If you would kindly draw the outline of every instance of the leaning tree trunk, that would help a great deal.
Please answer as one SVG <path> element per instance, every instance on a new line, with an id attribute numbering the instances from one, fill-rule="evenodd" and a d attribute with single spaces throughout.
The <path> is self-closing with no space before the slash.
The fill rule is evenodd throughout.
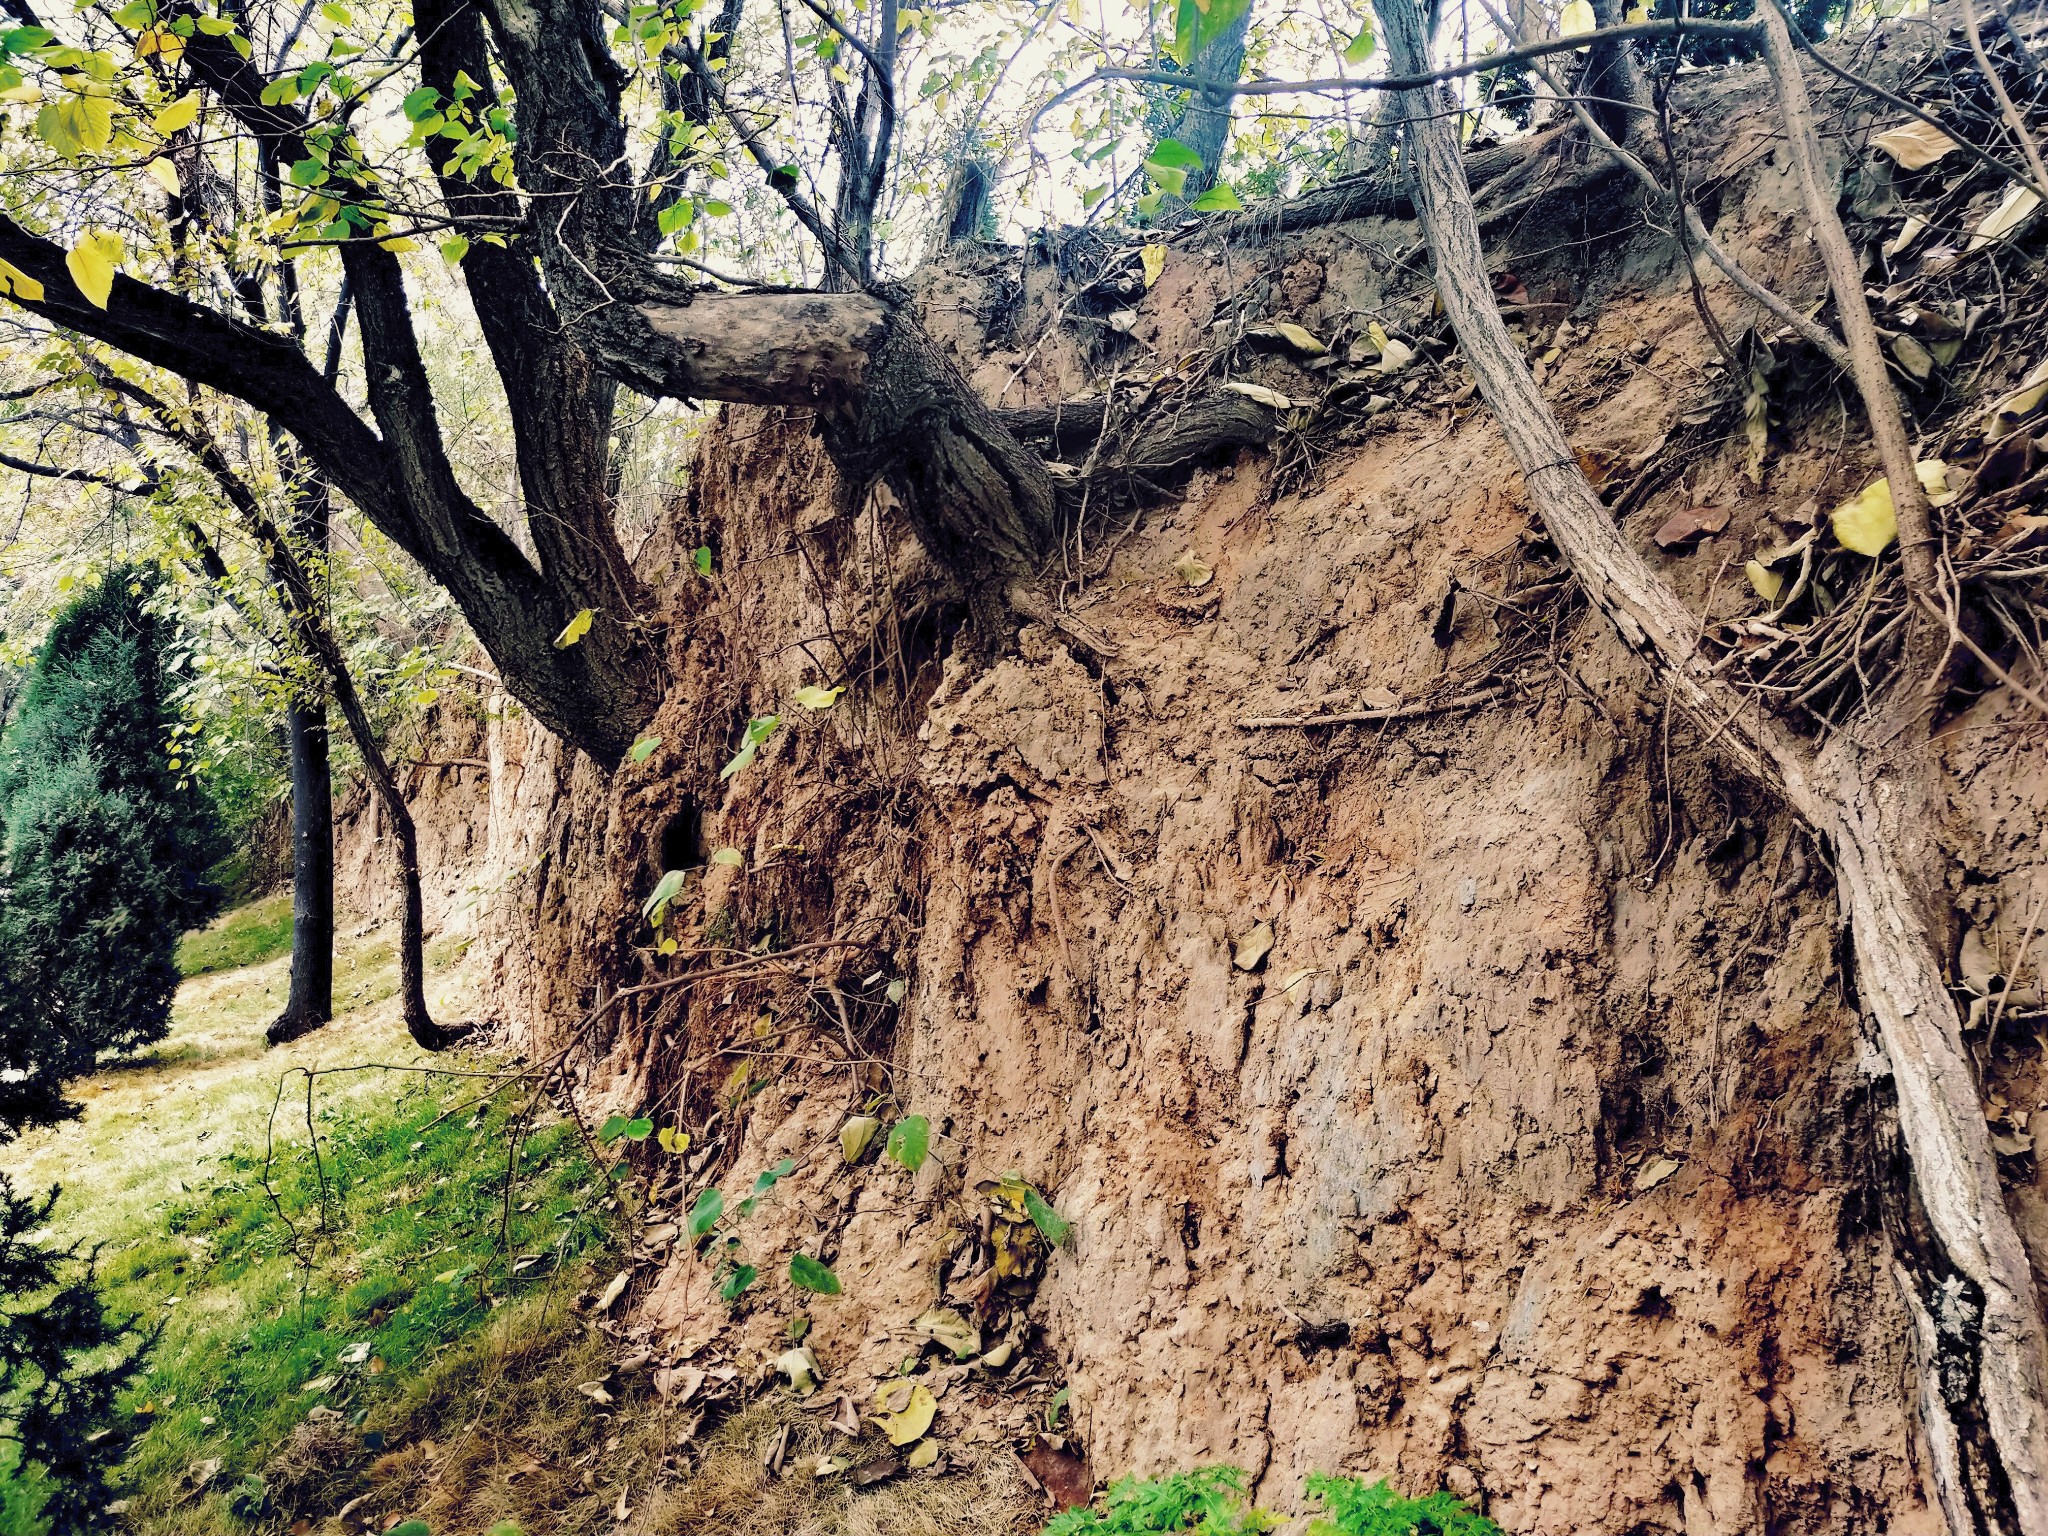
<path id="1" fill-rule="evenodd" d="M 1200 169 L 1188 174 L 1182 195 L 1191 201 L 1216 184 L 1228 142 L 1235 96 L 1229 89 L 1197 89 L 1192 91 L 1179 117 L 1172 136 L 1200 157 Z M 1228 87 L 1236 83 L 1242 71 L 1252 6 L 1247 2 L 1232 20 L 1188 59 L 1187 72 L 1196 79 Z"/>
<path id="2" fill-rule="evenodd" d="M 1921 1335 L 1919 1409 L 1935 1459 L 1930 1479 L 1951 1531 L 1975 1535 L 1996 1529 L 2048 1536 L 2048 1382 L 2044 1382 L 2044 1336 L 2028 1260 L 2004 1201 L 1984 1118 L 1929 918 L 1938 863 L 1929 760 L 1902 774 L 1881 768 L 1888 721 L 1874 722 L 1869 740 L 1844 730 L 1816 757 L 1709 667 L 1696 648 L 1697 619 L 1623 538 L 1589 484 L 1495 308 L 1444 91 L 1403 92 L 1415 202 L 1434 261 L 1439 296 L 1477 381 L 1524 475 L 1532 505 L 1592 599 L 1735 766 L 1782 799 L 1835 849 L 1840 899 L 1854 939 L 1858 988 L 1894 1078 L 1901 1133 L 1932 1239 L 1931 1252 L 1901 1248 L 1896 1274 Z M 1374 0 L 1394 72 L 1419 75 L 1429 68 L 1422 21 L 1413 0 Z"/>

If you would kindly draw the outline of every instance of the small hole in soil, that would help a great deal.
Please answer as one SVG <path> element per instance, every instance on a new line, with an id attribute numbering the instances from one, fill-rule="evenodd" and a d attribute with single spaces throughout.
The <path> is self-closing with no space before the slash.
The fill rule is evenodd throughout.
<path id="1" fill-rule="evenodd" d="M 701 866 L 706 862 L 703 841 L 701 812 L 694 802 L 685 799 L 680 809 L 669 821 L 663 831 L 660 843 L 660 861 L 663 872 Z"/>

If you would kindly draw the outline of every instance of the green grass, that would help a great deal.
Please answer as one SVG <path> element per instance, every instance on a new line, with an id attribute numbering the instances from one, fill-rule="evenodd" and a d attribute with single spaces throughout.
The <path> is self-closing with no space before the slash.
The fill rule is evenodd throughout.
<path id="1" fill-rule="evenodd" d="M 252 966 L 289 951 L 293 932 L 292 893 L 287 891 L 258 900 L 228 913 L 206 927 L 186 934 L 180 943 L 176 958 L 180 973 L 187 978 Z"/>
<path id="2" fill-rule="evenodd" d="M 96 1246 L 108 1306 L 160 1332 L 130 1399 L 134 1438 L 121 1476 L 130 1528 L 147 1536 L 223 1536 L 286 1526 L 295 1500 L 315 1515 L 332 1513 L 337 1478 L 358 1492 L 381 1443 L 439 1435 L 437 1416 L 468 1422 L 478 1378 L 575 1344 L 567 1307 L 609 1245 L 610 1196 L 568 1127 L 544 1119 L 522 1143 L 506 1233 L 507 1123 L 531 1091 L 518 1085 L 478 1102 L 492 1084 L 404 1069 L 489 1064 L 425 1056 L 410 1045 L 392 1002 L 395 966 L 389 939 L 367 929 L 346 934 L 337 956 L 337 1021 L 288 1047 L 265 1049 L 261 1031 L 283 1002 L 289 963 L 281 957 L 188 980 L 178 995 L 171 1035 L 153 1051 L 74 1085 L 84 1116 L 0 1149 L 0 1162 L 23 1188 L 67 1187 L 51 1222 L 57 1237 Z M 0 1466 L 0 1536 L 40 1536 L 38 1486 Z M 454 944 L 430 952 L 430 1003 L 446 1018 L 475 1011 Z M 568 1433 L 580 1403 L 572 1380 L 547 1412 Z M 316 1166 L 307 1135 L 306 1072 L 315 1072 Z M 263 902 L 215 926 L 259 930 Z M 191 1469 L 215 1462 L 220 1470 L 195 1490 Z"/>

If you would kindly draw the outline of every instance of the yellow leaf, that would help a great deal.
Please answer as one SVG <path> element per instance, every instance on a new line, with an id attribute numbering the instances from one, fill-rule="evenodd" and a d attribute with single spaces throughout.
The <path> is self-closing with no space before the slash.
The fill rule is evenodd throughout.
<path id="1" fill-rule="evenodd" d="M 2040 198 L 2030 189 L 2012 182 L 2000 203 L 1980 223 L 1970 239 L 1968 249 L 1974 251 L 2005 237 L 2027 221 L 2040 206 Z"/>
<path id="2" fill-rule="evenodd" d="M 922 1438 L 930 1428 L 936 1413 L 937 1403 L 928 1387 L 919 1382 L 912 1387 L 907 1403 L 900 1410 L 879 1415 L 878 1420 L 891 1444 L 900 1447 Z M 883 1389 L 886 1394 L 896 1383 L 891 1383 Z"/>
<path id="3" fill-rule="evenodd" d="M 938 1449 L 936 1442 L 925 1440 L 915 1447 L 906 1458 L 906 1466 L 912 1469 L 922 1469 L 932 1465 L 937 1461 Z"/>
<path id="4" fill-rule="evenodd" d="M 67 269 L 81 294 L 96 307 L 106 309 L 117 267 L 126 253 L 123 243 L 118 235 L 88 230 L 66 256 Z"/>
<path id="5" fill-rule="evenodd" d="M 1145 287 L 1149 290 L 1157 281 L 1163 270 L 1167 251 L 1163 244 L 1149 243 L 1142 247 L 1140 253 Z"/>
<path id="6" fill-rule="evenodd" d="M 809 710 L 818 711 L 831 708 L 845 690 L 845 684 L 827 688 L 814 685 L 809 685 L 795 691 L 794 700 Z"/>
<path id="7" fill-rule="evenodd" d="M 1296 350 L 1307 356 L 1317 356 L 1325 354 L 1328 349 L 1320 340 L 1302 326 L 1291 322 L 1279 321 L 1272 324 L 1270 328 Z"/>
<path id="8" fill-rule="evenodd" d="M 1932 124 L 1916 120 L 1872 137 L 1871 144 L 1891 156 L 1900 167 L 1907 170 L 1918 170 L 1932 164 L 1959 147 L 1953 139 Z"/>
<path id="9" fill-rule="evenodd" d="M 2013 432 L 2020 422 L 2037 410 L 2048 397 L 2048 358 L 2044 358 L 2028 374 L 2017 389 L 2000 399 L 1994 406 L 1985 430 L 1987 442 L 1998 442 Z"/>
<path id="10" fill-rule="evenodd" d="M 196 92 L 189 92 L 158 111 L 153 117 L 153 125 L 157 132 L 168 135 L 190 126 L 196 119 L 200 104 L 200 98 Z"/>
<path id="11" fill-rule="evenodd" d="M 1646 4 L 1639 3 L 1630 7 L 1625 14 L 1625 22 L 1632 25 L 1642 23 L 1651 19 L 1649 9 Z"/>
<path id="12" fill-rule="evenodd" d="M 401 254 L 419 250 L 418 242 L 408 237 L 401 236 L 378 242 L 381 248 L 392 253 Z"/>
<path id="13" fill-rule="evenodd" d="M 1597 22 L 1590 0 L 1570 0 L 1564 7 L 1560 17 L 1559 28 L 1560 35 L 1564 37 L 1578 36 L 1595 30 Z"/>
<path id="14" fill-rule="evenodd" d="M 1176 566 L 1176 570 L 1189 587 L 1197 589 L 1207 586 L 1214 577 L 1213 569 L 1193 553 L 1185 553 Z"/>
<path id="15" fill-rule="evenodd" d="M 1836 538 L 1845 549 L 1874 558 L 1896 539 L 1897 521 L 1891 489 L 1887 479 L 1881 478 L 1865 488 L 1858 496 L 1836 508 L 1830 516 Z"/>
<path id="16" fill-rule="evenodd" d="M 1955 499 L 1960 493 L 1950 489 L 1947 480 L 1948 466 L 1941 460 L 1918 461 L 1915 466 L 1915 472 L 1931 506 L 1940 507 Z"/>
<path id="17" fill-rule="evenodd" d="M 1285 395 L 1268 387 L 1244 381 L 1228 381 L 1221 388 L 1241 394 L 1257 402 L 1279 410 L 1291 409 L 1293 402 Z"/>
<path id="18" fill-rule="evenodd" d="M 44 285 L 10 263 L 0 260 L 0 291 L 5 291 L 21 299 L 33 302 L 42 300 L 44 296 Z"/>
<path id="19" fill-rule="evenodd" d="M 1784 578 L 1755 559 L 1750 559 L 1745 566 L 1745 573 L 1753 588 L 1765 602 L 1775 602 L 1784 588 Z"/>
<path id="20" fill-rule="evenodd" d="M 182 192 L 181 182 L 175 167 L 168 158 L 158 157 L 148 162 L 143 169 L 170 196 L 179 196 Z"/>
<path id="21" fill-rule="evenodd" d="M 588 633 L 594 618 L 594 611 L 586 608 L 578 612 L 565 626 L 552 643 L 555 649 L 565 649 L 577 643 Z"/>

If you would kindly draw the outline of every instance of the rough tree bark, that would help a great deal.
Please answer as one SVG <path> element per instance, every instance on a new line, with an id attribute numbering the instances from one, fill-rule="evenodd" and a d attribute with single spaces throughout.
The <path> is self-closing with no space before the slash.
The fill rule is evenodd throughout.
<path id="1" fill-rule="evenodd" d="M 1887 765 L 1896 722 L 1882 718 L 1837 734 L 1816 756 L 1710 669 L 1696 647 L 1697 620 L 1624 539 L 1583 474 L 1495 308 L 1444 92 L 1430 89 L 1402 92 L 1413 188 L 1446 314 L 1525 478 L 1532 504 L 1595 604 L 1703 727 L 1721 757 L 1776 794 L 1835 850 L 1840 900 L 1854 940 L 1858 989 L 1892 1073 L 1902 1137 L 1932 1243 L 1899 1245 L 1897 1275 L 1922 1337 L 1919 1404 L 1934 1458 L 1929 1478 L 1950 1529 L 1962 1534 L 2003 1529 L 2048 1536 L 2048 1364 L 2031 1271 L 2008 1210 L 1929 915 L 1941 858 L 1926 774 Z M 1412 0 L 1374 0 L 1394 71 L 1417 74 L 1429 68 L 1421 18 Z"/>

